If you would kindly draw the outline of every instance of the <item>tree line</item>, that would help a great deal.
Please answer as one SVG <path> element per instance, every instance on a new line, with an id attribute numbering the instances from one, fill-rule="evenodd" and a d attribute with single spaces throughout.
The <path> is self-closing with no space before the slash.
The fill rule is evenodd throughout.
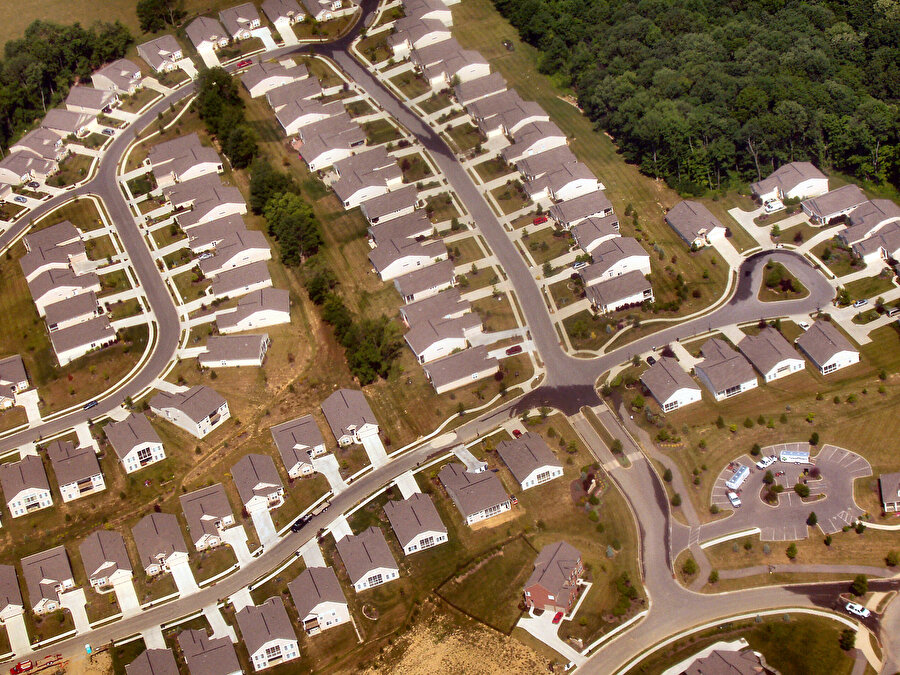
<path id="1" fill-rule="evenodd" d="M 585 115 L 613 136 L 627 158 L 648 175 L 663 178 L 682 193 L 697 194 L 733 183 L 759 179 L 786 162 L 806 159 L 874 183 L 900 184 L 900 117 L 897 104 L 900 90 L 900 4 L 895 0 L 822 0 L 814 3 L 797 0 L 696 0 L 690 3 L 671 3 L 658 0 L 492 0 L 518 30 L 523 40 L 540 49 L 539 69 L 564 86 L 572 86 Z"/>
<path id="2" fill-rule="evenodd" d="M 200 72 L 197 78 L 197 99 L 194 104 L 199 117 L 204 121 L 210 134 L 216 137 L 223 152 L 229 160 L 233 168 L 247 168 L 258 153 L 257 138 L 246 119 L 243 102 L 239 95 L 237 81 L 221 67 L 215 67 Z"/>
<path id="3" fill-rule="evenodd" d="M 27 27 L 22 38 L 5 43 L 3 58 L 0 62 L 0 145 L 5 149 L 25 131 L 39 123 L 49 109 L 56 106 L 65 98 L 76 79 L 85 79 L 103 64 L 122 57 L 133 40 L 127 28 L 118 21 L 114 23 L 98 22 L 86 29 L 79 24 L 63 25 L 37 19 Z"/>

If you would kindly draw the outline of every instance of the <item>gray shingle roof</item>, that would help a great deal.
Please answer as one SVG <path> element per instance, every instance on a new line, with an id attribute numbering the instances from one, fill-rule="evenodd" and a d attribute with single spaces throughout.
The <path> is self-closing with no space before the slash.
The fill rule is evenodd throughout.
<path id="1" fill-rule="evenodd" d="M 427 290 L 450 285 L 455 278 L 453 261 L 445 260 L 393 279 L 396 286 L 403 297 L 412 296 Z"/>
<path id="2" fill-rule="evenodd" d="M 309 451 L 319 445 L 324 445 L 324 439 L 314 418 L 310 415 L 304 416 L 281 424 L 271 428 L 273 439 L 285 465 L 289 470 L 298 462 L 309 462 Z"/>
<path id="3" fill-rule="evenodd" d="M 238 302 L 236 311 L 218 314 L 216 320 L 217 326 L 220 331 L 236 326 L 243 320 L 258 312 L 268 310 L 286 313 L 290 312 L 290 292 L 284 289 L 263 288 L 254 291 L 242 297 Z"/>
<path id="4" fill-rule="evenodd" d="M 0 485 L 7 502 L 24 490 L 31 488 L 46 490 L 50 489 L 49 482 L 41 459 L 34 455 L 28 455 L 18 461 L 0 465 Z"/>
<path id="5" fill-rule="evenodd" d="M 430 241 L 421 241 L 413 239 L 405 238 L 401 239 L 391 239 L 380 242 L 378 246 L 369 252 L 368 257 L 376 272 L 381 274 L 392 264 L 410 256 L 425 258 L 427 263 L 446 255 L 447 249 L 442 240 Z"/>
<path id="6" fill-rule="evenodd" d="M 516 162 L 516 168 L 525 176 L 529 178 L 538 177 L 555 170 L 559 167 L 568 164 L 578 162 L 577 158 L 567 145 L 562 145 L 540 153 L 522 158 Z"/>
<path id="7" fill-rule="evenodd" d="M 263 11 L 272 23 L 282 18 L 290 18 L 298 16 L 303 17 L 304 13 L 300 7 L 296 0 L 264 0 L 261 6 Z"/>
<path id="8" fill-rule="evenodd" d="M 275 62 L 265 61 L 260 61 L 249 68 L 241 77 L 242 84 L 249 90 L 266 80 L 273 77 L 283 77 L 290 78 L 295 81 L 307 78 L 309 74 L 307 67 L 303 64 L 296 65 L 289 61 L 279 61 Z"/>
<path id="9" fill-rule="evenodd" d="M 56 587 L 63 581 L 73 579 L 70 563 L 64 546 L 57 547 L 28 556 L 21 560 L 22 569 L 30 602 L 35 606 L 43 599 L 55 601 L 59 601 L 59 593 Z"/>
<path id="10" fill-rule="evenodd" d="M 424 367 L 425 372 L 435 388 L 439 389 L 444 386 L 458 381 L 463 378 L 472 376 L 499 367 L 497 359 L 488 355 L 488 348 L 484 345 L 475 346 L 428 363 Z"/>
<path id="11" fill-rule="evenodd" d="M 819 320 L 814 322 L 810 328 L 797 338 L 796 343 L 819 367 L 824 364 L 838 353 L 844 351 L 856 352 L 857 351 L 852 345 L 830 321 Z"/>
<path id="12" fill-rule="evenodd" d="M 540 435 L 531 432 L 527 432 L 519 438 L 507 441 L 503 441 L 497 445 L 497 450 L 500 456 L 515 478 L 521 484 L 536 469 L 546 466 L 562 468 L 561 464 L 546 442 Z"/>
<path id="13" fill-rule="evenodd" d="M 23 601 L 18 581 L 15 567 L 11 565 L 0 565 L 0 614 L 10 606 L 19 607 L 23 607 Z"/>
<path id="14" fill-rule="evenodd" d="M 549 208 L 549 212 L 552 217 L 563 224 L 567 224 L 583 218 L 607 215 L 612 209 L 612 205 L 604 192 L 600 190 L 555 204 Z"/>
<path id="15" fill-rule="evenodd" d="M 593 263 L 584 269 L 580 273 L 587 283 L 606 274 L 616 264 L 630 257 L 647 257 L 649 265 L 649 255 L 637 240 L 631 237 L 616 237 L 606 240 L 594 249 L 591 255 Z"/>
<path id="16" fill-rule="evenodd" d="M 342 201 L 346 201 L 357 191 L 366 187 L 382 187 L 387 188 L 387 182 L 399 180 L 402 176 L 401 170 L 397 163 L 396 159 L 389 155 L 383 146 L 378 146 L 345 159 L 335 162 L 334 167 L 341 177 L 331 187 Z"/>
<path id="17" fill-rule="evenodd" d="M 423 322 L 444 318 L 468 312 L 472 304 L 466 300 L 462 300 L 458 288 L 454 287 L 441 292 L 431 297 L 402 306 L 400 310 L 407 323 L 411 327 Z"/>
<path id="18" fill-rule="evenodd" d="M 200 16 L 194 20 L 186 27 L 185 31 L 194 46 L 197 47 L 205 41 L 216 42 L 220 39 L 229 35 L 219 21 L 205 16 Z"/>
<path id="19" fill-rule="evenodd" d="M 347 389 L 338 389 L 322 402 L 321 409 L 336 439 L 352 433 L 350 429 L 358 430 L 366 424 L 378 425 L 378 422 L 362 391 Z"/>
<path id="20" fill-rule="evenodd" d="M 703 204 L 690 200 L 684 200 L 671 208 L 665 217 L 666 222 L 686 241 L 690 243 L 701 237 L 708 236 L 711 230 L 724 227 Z"/>
<path id="21" fill-rule="evenodd" d="M 116 340 L 116 331 L 111 325 L 107 315 L 102 315 L 88 320 L 50 333 L 50 339 L 55 352 L 59 354 L 72 349 L 84 348 L 94 343 L 107 343 Z"/>
<path id="22" fill-rule="evenodd" d="M 695 370 L 703 372 L 717 392 L 729 389 L 751 380 L 756 380 L 756 375 L 749 361 L 744 356 L 733 349 L 722 340 L 715 338 L 705 342 L 701 348 L 703 360 L 695 365 Z"/>
<path id="23" fill-rule="evenodd" d="M 738 343 L 738 348 L 744 355 L 762 374 L 766 374 L 779 363 L 786 359 L 801 359 L 800 355 L 795 351 L 781 333 L 774 328 L 768 326 L 760 330 L 759 334 L 755 336 L 747 336 Z"/>
<path id="24" fill-rule="evenodd" d="M 425 350 L 440 340 L 450 338 L 461 339 L 465 337 L 465 332 L 482 324 L 481 316 L 476 313 L 467 313 L 462 316 L 448 319 L 437 318 L 419 322 L 408 331 L 404 337 L 413 352 L 419 355 Z"/>
<path id="25" fill-rule="evenodd" d="M 19 354 L 0 359 L 0 389 L 5 385 L 16 385 L 23 381 L 27 381 L 28 379 L 23 360 Z"/>
<path id="26" fill-rule="evenodd" d="M 400 501 L 396 500 L 389 501 L 384 505 L 384 509 L 393 530 L 400 544 L 404 547 L 419 536 L 428 532 L 438 532 L 447 533 L 447 528 L 442 522 L 438 513 L 430 497 L 421 493 L 415 493 L 408 498 Z"/>
<path id="27" fill-rule="evenodd" d="M 288 584 L 293 601 L 299 615 L 302 621 L 319 604 L 323 602 L 332 602 L 346 605 L 346 600 L 336 575 L 331 567 L 312 567 L 304 570 L 298 577 Z"/>
<path id="28" fill-rule="evenodd" d="M 533 571 L 523 588 L 528 589 L 534 586 L 540 586 L 557 598 L 564 595 L 564 589 L 570 577 L 581 559 L 581 555 L 579 551 L 565 541 L 560 541 L 543 547 L 535 561 Z"/>
<path id="29" fill-rule="evenodd" d="M 269 641 L 278 639 L 291 640 L 296 640 L 296 634 L 280 597 L 271 597 L 258 606 L 249 605 L 238 612 L 236 617 L 244 643 L 251 655 L 256 652 Z"/>
<path id="30" fill-rule="evenodd" d="M 158 562 L 157 556 L 162 555 L 167 557 L 176 552 L 187 553 L 188 551 L 181 528 L 175 515 L 166 513 L 151 513 L 140 520 L 132 529 L 132 535 L 137 548 L 142 566 L 147 567 Z"/>
<path id="31" fill-rule="evenodd" d="M 255 454 L 248 454 L 240 459 L 231 469 L 232 478 L 244 506 L 257 496 L 266 497 L 283 489 L 282 481 L 273 460 L 269 455 Z"/>
<path id="32" fill-rule="evenodd" d="M 151 409 L 158 409 L 173 408 L 182 412 L 195 422 L 199 422 L 216 412 L 226 401 L 223 397 L 211 388 L 201 385 L 197 385 L 181 393 L 158 392 L 149 402 Z"/>
<path id="33" fill-rule="evenodd" d="M 450 463 L 443 467 L 437 476 L 462 514 L 466 517 L 480 512 L 487 508 L 506 502 L 509 498 L 499 478 L 492 472 L 486 472 L 475 474 L 467 472 L 462 464 Z"/>
<path id="34" fill-rule="evenodd" d="M 171 649 L 150 649 L 144 651 L 130 664 L 126 665 L 126 671 L 127 675 L 180 675 L 178 667 Z"/>
<path id="35" fill-rule="evenodd" d="M 651 284 L 640 271 L 633 270 L 624 274 L 610 278 L 588 287 L 586 291 L 589 299 L 599 307 L 609 306 L 625 299 L 652 289 Z"/>
<path id="36" fill-rule="evenodd" d="M 118 570 L 133 571 L 123 536 L 119 532 L 108 530 L 97 530 L 88 536 L 79 546 L 82 562 L 89 579 L 104 577 L 108 578 Z"/>
<path id="37" fill-rule="evenodd" d="M 90 110 L 100 110 L 110 103 L 114 98 L 114 93 L 108 90 L 103 90 L 85 86 L 73 86 L 70 91 L 65 101 L 67 106 L 73 106 L 86 108 Z"/>
<path id="38" fill-rule="evenodd" d="M 107 437 L 118 457 L 122 459 L 137 446 L 144 443 L 161 443 L 161 440 L 144 414 L 132 413 L 122 421 L 107 424 L 104 429 Z"/>
<path id="39" fill-rule="evenodd" d="M 699 387 L 690 376 L 681 368 L 676 359 L 669 357 L 661 357 L 658 361 L 641 375 L 641 381 L 648 389 L 655 399 L 661 403 L 666 401 L 679 390 L 684 388 L 699 391 Z"/>
<path id="40" fill-rule="evenodd" d="M 228 637 L 212 638 L 204 631 L 189 629 L 178 634 L 177 640 L 191 675 L 227 675 L 242 671 L 234 646 Z"/>
<path id="41" fill-rule="evenodd" d="M 495 72 L 487 76 L 459 83 L 455 88 L 455 93 L 457 100 L 461 105 L 465 106 L 479 99 L 504 91 L 507 87 L 507 83 L 503 76 Z"/>
<path id="42" fill-rule="evenodd" d="M 414 208 L 418 201 L 417 188 L 413 185 L 408 185 L 363 202 L 362 206 L 369 221 L 377 221 L 386 216 L 399 211 Z"/>
<path id="43" fill-rule="evenodd" d="M 100 466 L 93 448 L 89 447 L 76 448 L 72 441 L 57 441 L 50 442 L 47 448 L 47 454 L 53 468 L 57 481 L 60 486 L 74 483 L 101 473 Z"/>
<path id="44" fill-rule="evenodd" d="M 822 218 L 829 218 L 840 212 L 860 205 L 867 201 L 866 196 L 856 184 L 849 184 L 820 196 L 803 201 L 803 206 L 815 216 Z"/>
<path id="45" fill-rule="evenodd" d="M 209 337 L 206 346 L 206 351 L 198 357 L 201 365 L 215 366 L 222 361 L 237 360 L 251 360 L 259 357 L 264 344 L 268 342 L 268 334 L 251 335 L 218 335 Z"/>
<path id="46" fill-rule="evenodd" d="M 336 547 L 350 579 L 354 585 L 372 571 L 379 568 L 399 569 L 392 555 L 381 528 L 373 526 L 356 535 L 346 536 L 337 541 Z"/>
<path id="47" fill-rule="evenodd" d="M 805 180 L 818 178 L 825 179 L 825 175 L 809 162 L 799 161 L 782 165 L 762 181 L 752 183 L 750 187 L 754 194 L 760 195 L 768 193 L 778 187 L 785 194 Z"/>
<path id="48" fill-rule="evenodd" d="M 83 317 L 91 316 L 98 311 L 99 305 L 96 295 L 92 290 L 61 301 L 47 305 L 45 309 L 45 321 L 50 326 Z"/>
<path id="49" fill-rule="evenodd" d="M 196 544 L 204 535 L 218 536 L 220 532 L 215 523 L 234 514 L 222 483 L 218 483 L 180 496 L 180 501 L 187 523 L 190 535 Z"/>
<path id="50" fill-rule="evenodd" d="M 163 62 L 167 60 L 171 61 L 175 53 L 184 51 L 174 36 L 167 34 L 138 45 L 137 50 L 139 55 L 154 69 L 158 69 Z"/>
<path id="51" fill-rule="evenodd" d="M 255 21 L 259 24 L 260 18 L 258 11 L 253 3 L 248 2 L 239 5 L 223 9 L 219 13 L 219 18 L 226 29 L 229 35 L 233 36 L 244 30 L 251 30 L 250 22 Z"/>
<path id="52" fill-rule="evenodd" d="M 371 238 L 376 244 L 393 239 L 426 237 L 433 234 L 435 228 L 424 210 L 420 209 L 385 222 L 369 226 L 368 231 Z"/>

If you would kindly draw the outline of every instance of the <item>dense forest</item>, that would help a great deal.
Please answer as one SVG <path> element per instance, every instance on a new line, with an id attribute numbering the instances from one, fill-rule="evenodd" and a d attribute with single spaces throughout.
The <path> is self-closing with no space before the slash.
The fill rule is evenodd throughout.
<path id="1" fill-rule="evenodd" d="M 60 104 L 77 78 L 88 78 L 91 72 L 107 62 L 122 57 L 133 39 L 126 27 L 119 22 L 94 24 L 89 30 L 77 24 L 66 26 L 39 20 L 29 25 L 23 38 L 6 42 L 3 59 L 0 63 L 0 145 L 5 149 L 27 129 L 44 116 L 47 110 Z"/>
<path id="2" fill-rule="evenodd" d="M 590 119 L 614 137 L 627 158 L 649 175 L 663 178 L 681 192 L 697 194 L 722 187 L 734 180 L 756 180 L 787 161 L 807 159 L 867 181 L 900 185 L 900 147 L 898 139 L 900 84 L 900 0 L 493 0 L 499 11 L 513 23 L 523 39 L 541 50 L 539 69 L 577 92 L 578 102 Z"/>

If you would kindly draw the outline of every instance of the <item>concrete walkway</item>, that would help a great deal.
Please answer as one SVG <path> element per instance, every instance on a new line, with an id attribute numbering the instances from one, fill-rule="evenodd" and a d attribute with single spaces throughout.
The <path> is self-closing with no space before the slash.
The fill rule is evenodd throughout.
<path id="1" fill-rule="evenodd" d="M 221 64 L 216 53 L 213 51 L 204 51 L 202 52 L 198 52 L 198 54 L 205 65 L 209 68 L 219 67 Z"/>
<path id="2" fill-rule="evenodd" d="M 79 634 L 90 630 L 90 622 L 85 609 L 86 603 L 86 597 L 84 589 L 78 588 L 59 595 L 61 606 L 69 610 L 72 616 L 76 632 Z"/>
<path id="3" fill-rule="evenodd" d="M 233 643 L 237 642 L 237 637 L 233 627 L 227 624 L 217 606 L 218 605 L 210 605 L 203 608 L 203 614 L 207 619 L 213 631 L 212 637 L 215 639 L 226 637 Z"/>
<path id="4" fill-rule="evenodd" d="M 326 456 L 312 459 L 313 468 L 317 472 L 321 473 L 327 479 L 332 492 L 336 496 L 348 488 L 347 484 L 341 476 L 338 462 L 334 455 L 328 454 Z"/>
<path id="5" fill-rule="evenodd" d="M 318 544 L 316 539 L 311 539 L 298 550 L 303 559 L 307 567 L 325 567 L 326 565 L 322 552 Z"/>
<path id="6" fill-rule="evenodd" d="M 282 25 L 277 27 L 278 31 L 284 42 L 285 46 L 295 45 L 299 43 L 299 41 L 291 25 Z"/>
<path id="7" fill-rule="evenodd" d="M 404 499 L 408 499 L 412 495 L 420 492 L 419 488 L 412 471 L 408 471 L 396 478 L 395 483 Z"/>
<path id="8" fill-rule="evenodd" d="M 539 617 L 524 617 L 515 625 L 524 630 L 560 654 L 563 658 L 580 666 L 588 659 L 558 637 L 559 624 L 554 625 L 552 621 L 554 614 L 546 611 Z"/>

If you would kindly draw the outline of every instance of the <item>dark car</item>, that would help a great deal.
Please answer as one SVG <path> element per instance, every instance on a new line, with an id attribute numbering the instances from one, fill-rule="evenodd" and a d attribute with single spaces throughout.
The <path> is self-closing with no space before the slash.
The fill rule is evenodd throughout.
<path id="1" fill-rule="evenodd" d="M 30 189 L 38 189 L 40 186 L 39 182 L 34 181 L 30 181 L 32 182 L 28 182 L 26 186 Z"/>
<path id="2" fill-rule="evenodd" d="M 646 360 L 648 364 L 648 365 L 652 366 L 656 363 L 656 359 L 652 356 L 648 356 Z"/>
<path id="3" fill-rule="evenodd" d="M 506 355 L 514 355 L 522 352 L 522 345 L 513 345 L 505 350 Z"/>
<path id="4" fill-rule="evenodd" d="M 91 400 L 83 406 L 83 409 L 86 410 L 92 409 L 98 405 L 98 401 L 96 400 Z"/>
<path id="5" fill-rule="evenodd" d="M 311 518 L 309 515 L 301 517 L 297 520 L 291 525 L 291 531 L 295 533 L 299 532 L 304 526 L 310 522 Z"/>

